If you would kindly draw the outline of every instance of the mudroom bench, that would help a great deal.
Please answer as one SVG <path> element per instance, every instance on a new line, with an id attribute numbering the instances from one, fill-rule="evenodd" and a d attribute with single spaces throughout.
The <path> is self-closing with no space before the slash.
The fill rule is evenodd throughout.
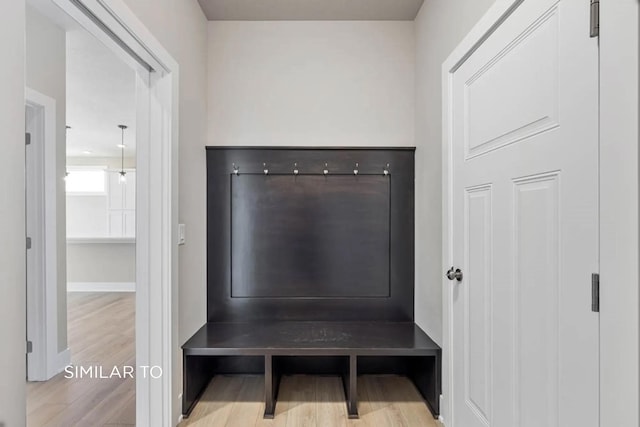
<path id="1" fill-rule="evenodd" d="M 399 374 L 411 379 L 435 417 L 439 414 L 441 350 L 414 322 L 414 240 L 414 148 L 383 148 L 207 147 L 207 253 L 206 322 L 183 346 L 183 415 L 188 416 L 214 376 L 233 374 L 264 374 L 265 418 L 274 416 L 281 376 L 296 374 L 333 375 L 342 376 L 348 417 L 358 418 L 357 376 L 369 374 Z"/>
<path id="2" fill-rule="evenodd" d="M 261 323 L 207 323 L 183 345 L 184 371 L 183 412 L 187 416 L 214 375 L 242 373 L 264 374 L 265 394 L 265 418 L 273 418 L 278 394 L 279 383 L 282 375 L 303 373 L 342 376 L 349 418 L 357 418 L 357 374 L 395 374 L 406 375 L 412 380 L 435 416 L 439 413 L 440 375 L 440 348 L 421 329 L 411 322 L 339 322 L 285 321 Z"/>

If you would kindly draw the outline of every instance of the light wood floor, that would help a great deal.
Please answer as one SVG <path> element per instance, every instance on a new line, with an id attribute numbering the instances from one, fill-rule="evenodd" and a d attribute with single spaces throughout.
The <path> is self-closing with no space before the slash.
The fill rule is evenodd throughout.
<path id="1" fill-rule="evenodd" d="M 264 407 L 263 398 L 264 388 L 262 376 L 219 376 L 214 378 L 189 417 L 181 423 L 180 427 L 192 426 L 205 427 L 340 427 L 346 426 L 373 427 L 441 427 L 433 418 L 415 387 L 408 378 L 396 376 L 362 376 L 358 378 L 359 411 L 360 420 L 348 420 L 342 384 L 340 377 L 310 376 L 297 375 L 284 377 L 281 382 L 274 420 L 263 420 Z"/>
<path id="2" fill-rule="evenodd" d="M 135 380 L 114 378 L 106 379 L 87 378 L 77 379 L 65 379 L 64 372 L 46 382 L 32 382 L 27 384 L 27 423 L 28 427 L 53 426 L 131 426 L 135 424 Z M 84 367 L 102 365 L 106 376 L 114 366 L 135 366 L 135 340 L 134 325 L 135 295 L 131 293 L 69 293 L 68 298 L 68 338 L 72 364 Z"/>
<path id="3" fill-rule="evenodd" d="M 179 426 L 220 427 L 303 427 L 307 426 L 328 427 L 354 426 L 369 427 L 441 427 L 435 422 L 414 386 L 407 378 L 394 376 L 363 376 L 358 378 L 360 420 L 348 420 L 341 379 L 337 377 L 311 376 L 290 376 L 282 378 L 274 420 L 264 420 L 263 381 L 262 376 L 216 376 L 188 419 Z M 27 383 L 27 423 L 28 427 L 55 426 L 111 427 L 135 425 L 135 382 L 131 379 L 65 379 L 63 373 L 46 382 Z M 105 370 L 115 366 L 135 366 L 135 348 L 134 317 L 135 297 L 133 293 L 73 293 L 68 295 L 68 337 L 73 364 L 80 366 L 103 365 Z"/>

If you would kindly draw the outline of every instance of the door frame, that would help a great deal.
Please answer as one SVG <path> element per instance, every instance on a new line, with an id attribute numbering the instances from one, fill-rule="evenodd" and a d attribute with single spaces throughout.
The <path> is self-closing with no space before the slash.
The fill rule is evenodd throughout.
<path id="1" fill-rule="evenodd" d="M 639 173 L 639 150 L 640 84 L 640 5 L 638 0 L 601 0 L 600 5 L 600 268 L 600 372 L 601 426 L 640 425 L 640 292 L 637 286 L 640 282 Z"/>
<path id="2" fill-rule="evenodd" d="M 612 425 L 639 425 L 640 380 L 639 376 L 640 344 L 640 292 L 638 288 L 640 273 L 639 201 L 640 197 L 639 166 L 639 130 L 638 123 L 640 99 L 638 79 L 640 54 L 639 27 L 639 6 L 637 0 L 605 1 L 600 2 L 600 190 L 600 271 L 601 275 L 600 300 L 600 418 Z M 451 100 L 452 74 L 494 31 L 525 0 L 497 0 L 444 62 L 442 66 L 442 107 L 443 233 L 442 272 L 453 265 L 452 200 L 453 184 L 452 149 L 452 105 Z M 443 310 L 443 340 L 441 421 L 451 427 L 455 425 L 451 393 L 453 381 L 451 345 L 452 339 L 452 314 L 453 294 L 449 281 L 442 277 Z M 585 22 L 585 33 L 590 28 Z"/>
<path id="3" fill-rule="evenodd" d="M 135 307 L 136 353 L 136 425 L 173 426 L 181 420 L 178 396 L 173 396 L 180 383 L 179 345 L 177 339 L 177 282 L 178 156 L 178 105 L 179 65 L 169 53 L 136 16 L 123 0 L 51 0 L 117 55 L 136 69 L 137 128 L 136 139 L 137 150 L 136 163 L 137 182 L 136 203 L 136 298 Z M 163 373 L 157 378 L 150 376 L 148 367 L 159 366 Z"/>
<path id="4" fill-rule="evenodd" d="M 57 191 L 56 184 L 58 177 L 56 157 L 56 103 L 55 99 L 27 87 L 25 93 L 25 106 L 33 111 L 36 128 L 28 150 L 42 168 L 34 187 L 27 190 L 34 193 L 40 207 L 33 212 L 27 212 L 27 216 L 34 215 L 33 219 L 37 226 L 30 234 L 33 242 L 32 250 L 37 251 L 36 260 L 32 265 L 27 264 L 27 277 L 31 274 L 42 279 L 43 286 L 34 286 L 33 282 L 27 281 L 27 338 L 31 338 L 33 345 L 33 351 L 28 357 L 27 376 L 30 381 L 46 381 L 62 371 L 69 362 L 69 353 L 68 348 L 58 353 L 58 310 L 57 245 L 58 241 L 57 228 Z M 30 173 L 27 165 L 26 174 Z"/>

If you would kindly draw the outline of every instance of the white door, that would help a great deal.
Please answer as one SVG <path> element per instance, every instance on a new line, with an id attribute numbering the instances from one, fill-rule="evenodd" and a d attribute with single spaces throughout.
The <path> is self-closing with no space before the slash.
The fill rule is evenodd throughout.
<path id="1" fill-rule="evenodd" d="M 525 0 L 483 40 L 450 75 L 449 92 L 452 169 L 452 250 L 455 267 L 462 271 L 462 281 L 452 280 L 452 366 L 453 426 L 458 427 L 590 427 L 599 425 L 598 315 L 591 310 L 591 274 L 598 272 L 598 40 L 589 37 L 589 1 L 577 0 Z"/>

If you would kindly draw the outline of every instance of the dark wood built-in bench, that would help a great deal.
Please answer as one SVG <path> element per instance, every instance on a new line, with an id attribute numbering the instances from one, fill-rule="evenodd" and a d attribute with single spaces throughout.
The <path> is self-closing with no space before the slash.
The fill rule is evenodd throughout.
<path id="1" fill-rule="evenodd" d="M 412 322 L 288 322 L 262 323 L 206 323 L 184 346 L 184 404 L 186 413 L 190 412 L 198 396 L 213 375 L 245 372 L 265 374 L 265 418 L 273 417 L 281 375 L 304 372 L 342 375 L 349 417 L 357 417 L 357 374 L 397 373 L 409 376 L 414 382 L 433 412 L 438 414 L 438 397 L 440 393 L 440 348 L 419 328 Z M 309 364 L 309 357 L 318 358 Z"/>
<path id="2" fill-rule="evenodd" d="M 414 212 L 414 149 L 207 148 L 208 265 L 207 302 L 208 322 L 183 345 L 183 415 L 188 415 L 213 376 L 221 374 L 263 374 L 265 379 L 265 418 L 274 416 L 281 375 L 302 373 L 340 375 L 343 380 L 349 418 L 357 418 L 357 376 L 363 374 L 401 374 L 411 378 L 435 416 L 439 414 L 441 350 L 414 322 Z"/>

